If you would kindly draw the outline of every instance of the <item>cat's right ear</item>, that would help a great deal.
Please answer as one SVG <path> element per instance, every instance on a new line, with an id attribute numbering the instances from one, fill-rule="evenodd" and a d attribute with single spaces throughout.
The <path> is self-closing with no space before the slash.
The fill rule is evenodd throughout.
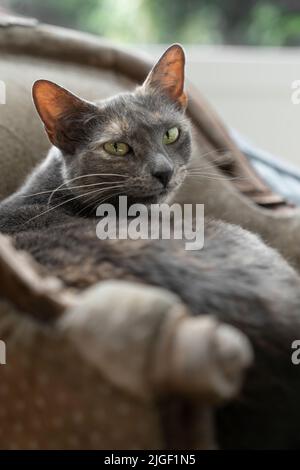
<path id="1" fill-rule="evenodd" d="M 170 100 L 180 108 L 185 110 L 187 103 L 187 96 L 184 90 L 184 80 L 185 56 L 183 48 L 178 44 L 172 44 L 164 53 L 149 73 L 142 87 L 158 90 L 168 96 Z"/>
<path id="2" fill-rule="evenodd" d="M 80 117 L 84 118 L 87 114 L 91 114 L 96 108 L 93 104 L 81 99 L 62 87 L 48 80 L 39 80 L 34 83 L 32 91 L 33 98 L 36 108 L 45 127 L 45 129 L 52 144 L 64 151 L 69 152 L 73 152 L 80 134 L 76 128 L 76 123 L 80 123 Z"/>

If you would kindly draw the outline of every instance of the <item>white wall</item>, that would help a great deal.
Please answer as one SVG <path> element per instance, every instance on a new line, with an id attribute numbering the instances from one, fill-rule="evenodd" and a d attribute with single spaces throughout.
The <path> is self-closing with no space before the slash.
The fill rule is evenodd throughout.
<path id="1" fill-rule="evenodd" d="M 186 47 L 187 57 L 187 76 L 211 102 L 227 124 L 233 126 L 243 134 L 256 145 L 300 166 L 300 105 L 292 104 L 291 99 L 292 90 L 291 85 L 294 80 L 300 80 L 300 49 L 247 48 L 241 47 L 207 47 L 192 46 Z M 147 48 L 151 55 L 157 57 L 164 47 Z"/>

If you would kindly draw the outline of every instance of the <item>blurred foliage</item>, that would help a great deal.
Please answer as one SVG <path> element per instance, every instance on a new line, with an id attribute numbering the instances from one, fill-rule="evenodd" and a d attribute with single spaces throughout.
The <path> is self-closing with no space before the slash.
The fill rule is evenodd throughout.
<path id="1" fill-rule="evenodd" d="M 45 22 L 75 28 L 94 33 L 113 39 L 125 42 L 138 43 L 167 43 L 179 41 L 184 43 L 205 44 L 233 44 L 256 45 L 300 45 L 300 0 L 266 0 L 262 1 L 252 0 L 45 0 L 0 0 L 0 5 L 18 13 L 36 17 Z"/>

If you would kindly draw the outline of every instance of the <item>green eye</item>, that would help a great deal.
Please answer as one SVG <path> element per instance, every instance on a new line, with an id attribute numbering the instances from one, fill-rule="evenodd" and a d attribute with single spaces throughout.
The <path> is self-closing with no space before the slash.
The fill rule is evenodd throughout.
<path id="1" fill-rule="evenodd" d="M 174 128 L 170 128 L 164 135 L 163 139 L 163 143 L 166 145 L 174 143 L 178 138 L 179 136 L 179 129 L 176 127 L 172 127 Z"/>
<path id="2" fill-rule="evenodd" d="M 119 156 L 123 156 L 127 154 L 129 151 L 129 147 L 126 143 L 118 142 L 108 142 L 104 144 L 104 147 L 105 151 L 111 155 Z"/>

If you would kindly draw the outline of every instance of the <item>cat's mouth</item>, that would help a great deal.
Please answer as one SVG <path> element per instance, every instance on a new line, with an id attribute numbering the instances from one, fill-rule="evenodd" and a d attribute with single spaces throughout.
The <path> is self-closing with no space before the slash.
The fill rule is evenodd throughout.
<path id="1" fill-rule="evenodd" d="M 111 203 L 115 208 L 119 207 L 120 201 L 120 197 L 127 197 L 127 206 L 129 207 L 135 204 L 141 204 L 147 206 L 154 204 L 158 204 L 162 203 L 167 200 L 168 196 L 173 192 L 173 187 L 169 186 L 165 188 L 158 188 L 152 189 L 148 191 L 136 191 L 128 192 L 126 191 L 119 194 L 106 199 L 105 204 Z"/>
<path id="2" fill-rule="evenodd" d="M 139 203 L 141 204 L 148 205 L 162 203 L 167 200 L 170 195 L 174 193 L 180 186 L 183 181 L 172 181 L 168 186 L 164 187 L 157 188 L 157 187 L 146 192 L 145 190 L 128 194 L 128 200 L 129 204 Z"/>
<path id="3" fill-rule="evenodd" d="M 143 204 L 145 205 L 156 204 L 166 199 L 170 192 L 170 190 L 166 188 L 165 188 L 158 191 L 154 191 L 137 196 L 128 196 L 128 202 L 132 204 L 137 203 Z"/>

